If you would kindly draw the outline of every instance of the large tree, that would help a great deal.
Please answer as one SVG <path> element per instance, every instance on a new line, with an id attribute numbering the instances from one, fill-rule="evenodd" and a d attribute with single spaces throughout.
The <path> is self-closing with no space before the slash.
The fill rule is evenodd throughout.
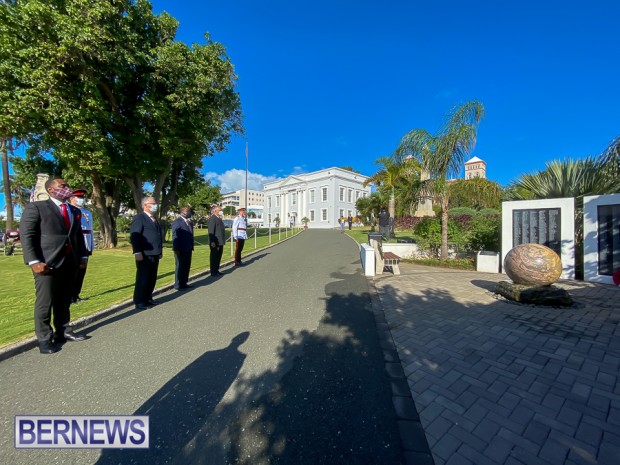
<path id="1" fill-rule="evenodd" d="M 441 258 L 448 258 L 448 220 L 450 193 L 447 177 L 457 177 L 461 175 L 466 157 L 473 151 L 476 142 L 478 125 L 484 116 L 484 107 L 480 101 L 470 101 L 455 107 L 448 113 L 442 126 L 434 135 L 423 129 L 415 129 L 406 134 L 401 140 L 400 144 L 392 156 L 397 162 L 412 157 L 418 160 L 423 172 L 428 174 L 428 179 L 421 181 L 420 192 L 424 195 L 431 195 L 441 206 L 442 241 L 441 250 Z"/>
<path id="2" fill-rule="evenodd" d="M 8 61 L 0 66 L 0 76 L 9 78 L 0 85 L 0 96 L 8 97 L 0 103 L 0 112 L 9 116 L 0 119 L 0 134 L 26 135 L 37 140 L 41 149 L 64 161 L 74 173 L 87 175 L 92 187 L 92 199 L 101 223 L 105 246 L 115 245 L 115 218 L 118 213 L 121 182 L 126 182 L 132 192 L 135 205 L 140 208 L 145 182 L 153 184 L 153 197 L 169 205 L 174 204 L 179 175 L 202 165 L 202 157 L 224 150 L 232 132 L 242 132 L 240 103 L 235 88 L 236 80 L 233 67 L 222 46 L 206 37 L 206 43 L 189 45 L 174 41 L 178 23 L 166 13 L 155 15 L 149 2 L 144 0 L 93 1 L 89 0 L 15 0 L 0 6 L 10 19 L 0 30 L 0 43 L 7 46 L 0 54 Z"/>

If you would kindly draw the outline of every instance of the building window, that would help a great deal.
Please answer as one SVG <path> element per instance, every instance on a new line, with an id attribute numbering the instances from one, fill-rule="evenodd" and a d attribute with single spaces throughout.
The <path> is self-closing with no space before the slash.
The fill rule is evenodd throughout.
<path id="1" fill-rule="evenodd" d="M 294 191 L 292 194 L 291 192 L 291 203 L 292 205 L 296 205 L 297 201 L 297 195 Z"/>
<path id="2" fill-rule="evenodd" d="M 357 201 L 360 197 L 361 193 L 360 191 L 356 191 L 356 194 L 355 197 Z"/>
<path id="3" fill-rule="evenodd" d="M 269 196 L 268 199 L 268 208 L 271 209 L 272 205 L 271 196 Z"/>
<path id="4" fill-rule="evenodd" d="M 315 189 L 311 189 L 309 192 L 309 203 L 315 203 Z"/>
<path id="5" fill-rule="evenodd" d="M 345 198 L 345 188 L 340 186 L 339 195 L 340 202 L 344 202 Z"/>
<path id="6" fill-rule="evenodd" d="M 327 221 L 328 216 L 327 209 L 321 209 L 321 217 L 322 221 Z"/>
<path id="7" fill-rule="evenodd" d="M 276 195 L 275 200 L 276 200 L 275 205 L 276 203 L 276 207 L 280 207 L 280 196 L 278 195 Z"/>
<path id="8" fill-rule="evenodd" d="M 322 201 L 325 202 L 328 200 L 328 187 L 322 187 L 321 190 Z"/>
<path id="9" fill-rule="evenodd" d="M 339 213 L 339 217 L 342 218 L 344 218 L 344 209 L 340 209 Z"/>
<path id="10" fill-rule="evenodd" d="M 348 202 L 348 203 L 352 203 L 353 199 L 353 190 L 351 189 L 349 189 L 347 194 Z"/>
<path id="11" fill-rule="evenodd" d="M 309 218 L 311 222 L 314 222 L 315 220 L 315 210 L 310 210 L 309 213 Z"/>

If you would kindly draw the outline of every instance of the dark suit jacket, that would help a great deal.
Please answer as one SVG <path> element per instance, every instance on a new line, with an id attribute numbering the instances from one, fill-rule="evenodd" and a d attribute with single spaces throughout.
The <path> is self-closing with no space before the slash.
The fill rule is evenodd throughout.
<path id="1" fill-rule="evenodd" d="M 186 220 L 182 217 L 178 217 L 172 224 L 172 247 L 174 251 L 187 252 L 194 250 L 194 240 L 193 227 L 187 224 Z"/>
<path id="2" fill-rule="evenodd" d="M 214 242 L 221 246 L 225 245 L 225 227 L 224 223 L 220 217 L 216 215 L 212 215 L 208 218 L 207 223 L 210 244 Z"/>
<path id="3" fill-rule="evenodd" d="M 39 260 L 54 268 L 61 266 L 65 259 L 69 257 L 77 261 L 81 258 L 88 256 L 81 227 L 81 218 L 82 214 L 79 208 L 67 205 L 71 212 L 71 223 L 69 231 L 66 230 L 65 224 L 59 208 L 52 200 L 48 200 L 31 202 L 27 204 L 21 216 L 20 233 L 23 250 L 24 261 L 27 265 L 31 261 Z M 72 253 L 67 255 L 67 242 L 71 243 Z"/>
<path id="4" fill-rule="evenodd" d="M 158 223 L 154 222 L 148 214 L 143 212 L 133 217 L 130 229 L 130 239 L 134 255 L 140 251 L 143 255 L 154 256 L 158 256 L 162 254 L 163 240 L 161 228 Z"/>

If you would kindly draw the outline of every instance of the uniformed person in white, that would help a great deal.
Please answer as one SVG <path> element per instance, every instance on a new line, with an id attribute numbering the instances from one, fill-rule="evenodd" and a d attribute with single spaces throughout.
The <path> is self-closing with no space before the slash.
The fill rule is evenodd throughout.
<path id="1" fill-rule="evenodd" d="M 72 196 L 70 199 L 70 203 L 81 210 L 82 214 L 81 219 L 81 226 L 88 256 L 92 255 L 94 248 L 93 221 L 92 213 L 84 207 L 86 191 L 82 189 L 74 190 Z M 87 267 L 79 267 L 77 273 L 74 283 L 71 302 L 75 304 L 85 300 L 79 296 L 82 289 L 84 278 L 86 273 Z"/>
<path id="2" fill-rule="evenodd" d="M 235 241 L 235 249 L 234 260 L 235 266 L 242 266 L 241 255 L 244 245 L 246 239 L 248 238 L 247 233 L 246 208 L 241 208 L 237 209 L 238 216 L 234 220 L 232 228 L 232 234 Z"/>

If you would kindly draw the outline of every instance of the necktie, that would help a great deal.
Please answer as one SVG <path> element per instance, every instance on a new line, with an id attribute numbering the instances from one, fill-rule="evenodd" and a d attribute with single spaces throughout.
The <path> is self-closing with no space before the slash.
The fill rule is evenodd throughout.
<path id="1" fill-rule="evenodd" d="M 62 215 L 67 232 L 68 233 L 69 233 L 70 227 L 70 221 L 66 203 L 62 203 L 61 206 Z M 70 240 L 67 240 L 66 247 L 66 253 L 68 254 L 72 252 L 72 247 L 69 241 Z"/>
<path id="2" fill-rule="evenodd" d="M 62 214 L 65 226 L 67 230 L 67 232 L 69 232 L 70 226 L 70 221 L 66 204 L 62 202 L 61 206 Z"/>

